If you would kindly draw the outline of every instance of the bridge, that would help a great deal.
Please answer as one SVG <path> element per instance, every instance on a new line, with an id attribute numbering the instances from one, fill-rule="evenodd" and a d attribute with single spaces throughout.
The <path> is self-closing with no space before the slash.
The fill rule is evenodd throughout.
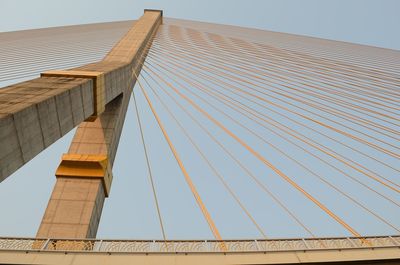
<path id="1" fill-rule="evenodd" d="M 93 263 L 116 264 L 136 263 L 191 264 L 322 264 L 396 264 L 400 263 L 399 182 L 399 118 L 400 52 L 373 47 L 239 27 L 165 18 L 160 10 L 145 10 L 144 15 L 136 21 L 4 33 L 0 34 L 3 58 L 0 69 L 0 81 L 11 83 L 0 91 L 0 181 L 4 181 L 38 154 L 75 128 L 75 133 L 68 151 L 54 168 L 57 180 L 35 238 L 0 237 L 0 264 L 82 264 Z M 125 240 L 95 239 L 106 197 L 112 196 L 113 166 L 132 94 L 147 171 L 162 239 L 152 240 Z M 151 161 L 152 150 L 145 130 L 146 116 L 140 106 L 145 106 L 171 157 L 212 236 L 206 240 L 169 240 L 155 179 L 156 166 Z M 231 200 L 257 234 L 258 238 L 234 240 L 223 237 L 223 223 L 216 218 L 218 211 L 212 209 L 213 202 L 205 196 L 210 188 L 225 200 Z M 274 215 L 282 214 L 276 222 L 289 223 L 308 237 L 299 238 L 272 238 L 273 227 L 260 224 L 261 214 L 256 212 L 251 202 L 256 198 L 272 206 L 267 219 L 274 220 Z M 55 33 L 65 37 L 65 42 L 78 43 L 85 36 L 71 37 L 73 32 L 84 32 L 88 39 L 87 48 L 84 42 L 71 51 L 45 45 Z M 343 232 L 344 237 L 317 236 L 316 229 L 318 223 Z M 383 227 L 392 234 L 370 236 L 365 231 L 365 224 Z M 245 189 L 249 183 L 265 197 Z M 304 209 L 312 213 L 312 219 L 299 212 Z M 202 173 L 203 184 L 196 177 L 196 171 Z M 246 177 L 244 182 L 235 181 L 232 177 Z M 96 39 L 98 43 L 97 50 L 92 46 Z M 28 80 L 39 73 L 40 77 Z"/>

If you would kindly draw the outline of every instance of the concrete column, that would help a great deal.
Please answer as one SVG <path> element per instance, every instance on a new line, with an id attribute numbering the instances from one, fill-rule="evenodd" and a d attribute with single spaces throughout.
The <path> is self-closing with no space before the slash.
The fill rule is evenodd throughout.
<path id="1" fill-rule="evenodd" d="M 101 179 L 96 179 L 58 178 L 36 237 L 69 238 L 95 238 L 105 196 Z"/>
<path id="2" fill-rule="evenodd" d="M 136 81 L 135 74 L 138 75 L 148 49 L 148 43 L 154 34 L 160 22 L 160 12 L 154 11 L 148 11 L 113 49 L 102 62 L 77 68 L 73 71 L 105 72 L 110 64 L 121 63 L 120 59 L 131 58 L 125 62 L 130 66 L 118 69 L 108 80 L 118 80 L 123 92 L 106 105 L 105 109 L 95 120 L 81 123 L 76 132 L 68 152 L 64 157 L 56 173 L 57 181 L 36 237 L 65 238 L 94 238 L 96 235 L 104 201 L 110 192 L 112 177 L 111 170 L 115 157 L 132 89 Z M 106 90 L 113 91 L 112 84 L 105 82 Z M 144 42 L 136 42 L 141 38 Z M 146 32 L 143 28 L 151 29 Z M 156 26 L 149 27 L 149 23 Z"/>
<path id="3" fill-rule="evenodd" d="M 71 173 L 75 176 L 68 176 L 67 173 L 59 172 L 63 164 L 62 162 L 56 173 L 57 180 L 36 237 L 69 238 L 95 238 L 105 198 L 108 195 L 111 184 L 112 178 L 105 180 L 109 183 L 105 183 L 104 176 L 100 176 L 87 175 L 83 171 L 81 176 Z M 119 120 L 125 118 L 121 114 L 122 110 L 123 97 L 122 95 L 107 105 L 106 110 L 93 122 L 83 122 L 78 128 L 75 134 L 68 152 L 71 155 L 95 155 L 108 157 L 112 160 L 107 162 L 107 166 L 112 166 L 118 144 L 118 138 L 123 128 L 117 126 Z M 126 97 L 125 101 L 129 101 L 129 93 Z"/>

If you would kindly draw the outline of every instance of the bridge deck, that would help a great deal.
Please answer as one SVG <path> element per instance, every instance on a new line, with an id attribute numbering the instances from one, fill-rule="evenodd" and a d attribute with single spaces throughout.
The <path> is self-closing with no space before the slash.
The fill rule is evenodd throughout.
<path id="1" fill-rule="evenodd" d="M 150 264 L 157 263 L 162 260 L 163 264 L 265 264 L 301 264 L 324 262 L 338 262 L 342 264 L 351 264 L 361 262 L 365 264 L 396 264 L 400 258 L 400 236 L 384 236 L 359 238 L 350 237 L 340 238 L 309 238 L 258 240 L 227 240 L 222 242 L 213 240 L 179 240 L 173 241 L 151 240 L 105 240 L 95 239 L 91 240 L 85 239 L 80 240 L 24 238 L 0 238 L 0 262 L 19 264 L 49 264 L 53 263 L 62 264 L 98 264 L 102 263 L 121 264 L 136 262 Z M 222 243 L 225 249 L 220 248 Z"/>

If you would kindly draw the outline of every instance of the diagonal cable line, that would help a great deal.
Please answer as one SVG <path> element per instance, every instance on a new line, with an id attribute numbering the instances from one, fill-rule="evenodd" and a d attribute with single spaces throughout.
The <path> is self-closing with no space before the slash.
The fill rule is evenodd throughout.
<path id="1" fill-rule="evenodd" d="M 239 143 L 253 155 L 283 179 L 300 192 L 311 201 L 315 204 L 352 234 L 357 237 L 361 237 L 361 235 L 353 228 L 345 222 L 339 217 L 331 211 L 323 204 L 300 186 L 288 176 L 281 171 L 273 165 L 259 153 L 255 150 L 249 145 L 235 134 L 227 128 L 220 122 L 214 118 L 207 112 L 178 90 L 172 85 L 161 77 L 156 73 L 149 68 L 145 66 L 144 67 L 150 71 L 163 81 L 169 87 L 176 93 L 211 121 Z"/>
<path id="2" fill-rule="evenodd" d="M 168 144 L 184 176 L 186 181 L 189 186 L 192 193 L 196 200 L 196 201 L 200 208 L 214 236 L 217 240 L 222 241 L 222 238 L 211 216 L 203 202 L 192 180 L 180 158 L 164 127 L 150 100 L 141 83 L 138 78 L 137 81 L 142 92 L 145 97 L 148 104 L 164 136 L 164 137 Z"/>
<path id="3" fill-rule="evenodd" d="M 133 96 L 136 113 L 136 116 L 138 124 L 140 131 L 141 139 L 145 156 L 146 160 L 146 163 L 149 175 L 148 174 L 149 178 L 150 181 L 153 194 L 156 208 L 159 222 L 162 233 L 163 239 L 166 240 L 166 236 L 163 223 L 161 214 L 159 204 L 155 187 L 151 168 L 149 158 L 145 141 L 144 136 L 143 130 L 140 117 L 138 110 L 136 98 L 135 93 L 135 91 L 133 91 Z"/>

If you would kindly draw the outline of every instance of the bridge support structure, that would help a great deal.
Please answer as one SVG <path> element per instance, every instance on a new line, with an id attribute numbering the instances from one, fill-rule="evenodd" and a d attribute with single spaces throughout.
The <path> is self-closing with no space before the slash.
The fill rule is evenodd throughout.
<path id="1" fill-rule="evenodd" d="M 38 237 L 78 238 L 95 238 L 105 198 L 109 196 L 112 179 L 112 168 L 132 90 L 153 37 L 162 21 L 161 11 L 153 10 L 145 10 L 145 14 L 140 18 L 128 32 L 114 47 L 102 61 L 66 71 L 51 71 L 43 73 L 42 76 L 48 78 L 80 78 L 93 80 L 93 114 L 79 125 L 70 146 L 68 153 L 64 155 L 56 173 L 57 180 L 37 234 Z M 115 97 L 106 104 L 106 91 L 113 90 L 113 87 L 118 87 L 119 94 L 115 93 Z M 118 65 L 118 69 L 109 78 L 105 78 L 109 72 L 109 68 Z"/>
<path id="2" fill-rule="evenodd" d="M 5 179 L 50 145 L 59 139 L 71 130 L 86 120 L 92 120 L 104 110 L 105 105 L 124 93 L 127 87 L 131 88 L 135 81 L 133 71 L 138 73 L 141 68 L 139 62 L 147 49 L 152 37 L 162 22 L 162 12 L 155 10 L 145 10 L 144 14 L 106 56 L 102 61 L 67 70 L 45 72 L 38 78 L 2 88 L 0 92 L 0 146 L 4 146 L 0 150 L 0 182 Z M 98 75 L 102 78 L 93 78 Z M 104 90 L 98 89 L 104 86 Z M 97 90 L 102 92 L 97 94 Z"/>

